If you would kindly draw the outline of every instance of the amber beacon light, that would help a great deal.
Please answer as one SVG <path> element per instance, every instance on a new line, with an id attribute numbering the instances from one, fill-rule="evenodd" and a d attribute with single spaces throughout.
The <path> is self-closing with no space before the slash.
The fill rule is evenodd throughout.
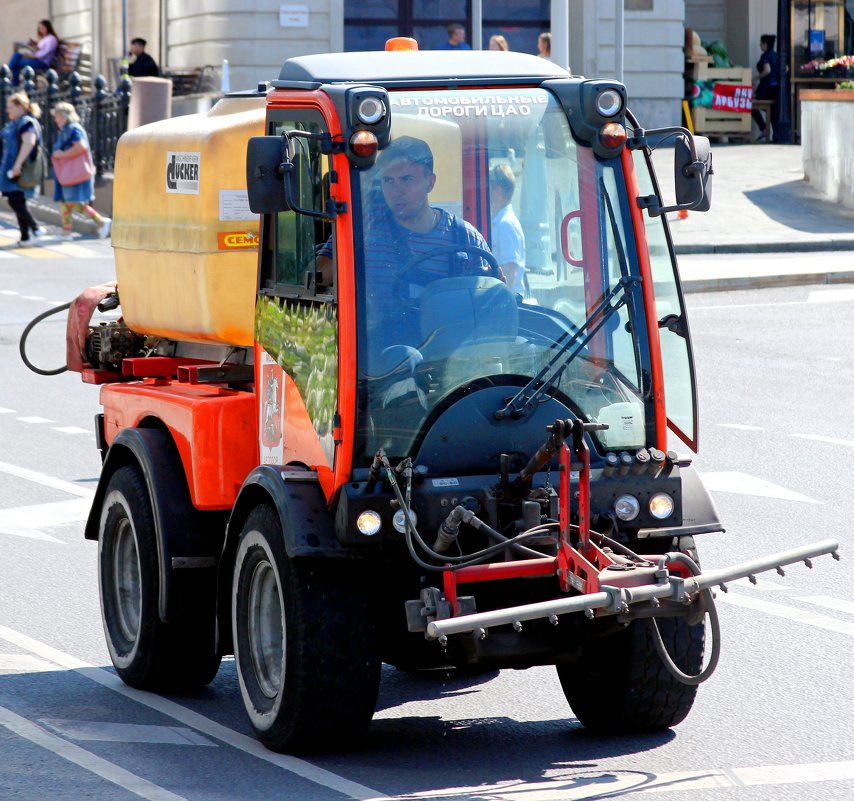
<path id="1" fill-rule="evenodd" d="M 418 51 L 419 49 L 417 41 L 413 38 L 407 37 L 395 37 L 387 40 L 385 44 L 385 51 Z"/>

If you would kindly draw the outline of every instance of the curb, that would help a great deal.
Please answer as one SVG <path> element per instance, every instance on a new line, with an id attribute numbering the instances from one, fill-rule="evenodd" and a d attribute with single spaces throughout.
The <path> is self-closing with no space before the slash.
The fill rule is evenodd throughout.
<path id="1" fill-rule="evenodd" d="M 723 278 L 697 278 L 693 279 L 682 277 L 682 288 L 684 293 L 694 293 L 787 287 L 818 284 L 854 283 L 854 270 L 844 270 L 842 271 L 773 275 L 747 276 L 734 276 Z"/>
<path id="2" fill-rule="evenodd" d="M 674 245 L 675 255 L 724 254 L 805 253 L 810 252 L 843 251 L 854 251 L 854 238 L 850 239 L 833 239 L 813 241 L 801 241 L 745 243 L 703 244 Z"/>

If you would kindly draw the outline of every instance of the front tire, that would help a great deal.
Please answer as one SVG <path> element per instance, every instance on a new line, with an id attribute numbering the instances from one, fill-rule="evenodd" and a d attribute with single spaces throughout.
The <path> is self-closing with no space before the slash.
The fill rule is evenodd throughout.
<path id="1" fill-rule="evenodd" d="M 236 665 L 243 702 L 257 737 L 272 751 L 305 751 L 319 746 L 350 745 L 369 725 L 376 703 L 380 672 L 375 618 L 366 587 L 360 585 L 352 564 L 336 560 L 288 559 L 278 516 L 269 506 L 260 506 L 251 512 L 240 536 L 235 563 L 232 596 L 232 619 Z"/>
<path id="2" fill-rule="evenodd" d="M 99 583 L 103 624 L 110 656 L 118 674 L 127 685 L 141 689 L 190 688 L 207 685 L 217 673 L 222 658 L 214 650 L 214 617 L 211 609 L 210 621 L 200 620 L 166 623 L 159 618 L 158 603 L 160 579 L 155 528 L 147 486 L 139 468 L 134 465 L 127 465 L 117 469 L 109 481 L 101 511 L 99 534 Z"/>

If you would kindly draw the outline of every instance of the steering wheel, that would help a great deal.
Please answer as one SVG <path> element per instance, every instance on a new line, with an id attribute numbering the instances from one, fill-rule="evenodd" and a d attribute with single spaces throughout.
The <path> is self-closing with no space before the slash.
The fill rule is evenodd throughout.
<path id="1" fill-rule="evenodd" d="M 471 275 L 482 275 L 486 277 L 491 277 L 501 280 L 502 276 L 500 267 L 494 255 L 489 250 L 467 243 L 466 244 L 445 246 L 413 257 L 404 267 L 398 276 L 398 280 L 403 287 L 413 284 L 425 285 L 415 279 L 418 273 L 417 267 L 423 262 L 447 255 L 463 252 L 474 255 L 486 261 L 490 269 L 485 273 L 479 270 L 473 271 Z"/>

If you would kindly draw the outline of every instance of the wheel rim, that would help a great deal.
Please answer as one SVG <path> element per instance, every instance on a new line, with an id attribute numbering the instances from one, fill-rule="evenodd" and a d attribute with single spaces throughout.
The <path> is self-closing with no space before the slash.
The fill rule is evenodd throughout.
<path id="1" fill-rule="evenodd" d="M 113 552 L 113 580 L 117 621 L 122 634 L 128 642 L 133 643 L 137 637 L 140 623 L 142 602 L 140 572 L 135 536 L 129 520 L 124 517 L 117 527 Z"/>
<path id="2" fill-rule="evenodd" d="M 250 584 L 248 596 L 248 643 L 252 664 L 259 688 L 269 698 L 275 698 L 281 689 L 284 643 L 283 608 L 275 573 L 270 563 L 262 560 L 254 569 Z"/>

